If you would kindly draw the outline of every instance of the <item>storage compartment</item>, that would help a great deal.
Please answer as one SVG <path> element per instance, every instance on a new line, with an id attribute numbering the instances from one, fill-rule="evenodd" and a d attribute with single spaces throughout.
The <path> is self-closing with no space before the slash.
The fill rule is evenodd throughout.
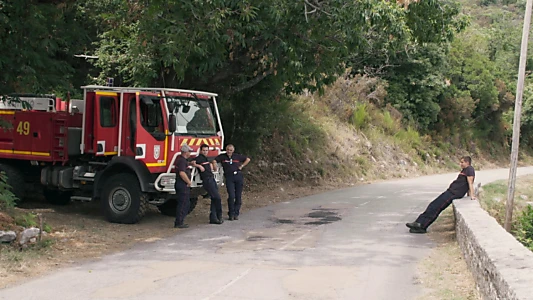
<path id="1" fill-rule="evenodd" d="M 77 156 L 81 155 L 81 148 L 80 150 L 81 140 L 82 130 L 81 128 L 73 127 L 69 127 L 68 130 L 68 156 L 70 157 Z"/>

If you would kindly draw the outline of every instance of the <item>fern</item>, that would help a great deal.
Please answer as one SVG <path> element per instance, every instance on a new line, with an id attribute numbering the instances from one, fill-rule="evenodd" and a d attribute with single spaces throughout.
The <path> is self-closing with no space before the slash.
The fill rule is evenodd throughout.
<path id="1" fill-rule="evenodd" d="M 16 202 L 17 198 L 13 193 L 11 190 L 11 186 L 7 183 L 7 176 L 4 171 L 0 171 L 0 210 L 6 210 L 15 207 Z"/>

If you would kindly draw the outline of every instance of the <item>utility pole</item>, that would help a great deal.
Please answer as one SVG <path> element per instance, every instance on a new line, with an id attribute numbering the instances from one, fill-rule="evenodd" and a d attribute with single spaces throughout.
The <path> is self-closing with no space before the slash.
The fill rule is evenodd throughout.
<path id="1" fill-rule="evenodd" d="M 520 125 L 521 112 L 526 63 L 529 33 L 530 23 L 531 22 L 532 6 L 533 0 L 527 0 L 526 9 L 523 26 L 522 39 L 520 57 L 518 79 L 516 93 L 512 140 L 511 161 L 508 185 L 508 191 L 506 207 L 506 213 L 504 227 L 506 231 L 511 232 L 511 225 L 514 202 L 514 197 L 516 176 L 518 156 L 519 147 Z"/>

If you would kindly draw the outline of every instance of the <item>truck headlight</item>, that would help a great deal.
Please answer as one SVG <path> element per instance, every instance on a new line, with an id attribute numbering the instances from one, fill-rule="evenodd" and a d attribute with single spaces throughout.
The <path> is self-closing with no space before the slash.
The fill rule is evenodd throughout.
<path id="1" fill-rule="evenodd" d="M 175 178 L 169 177 L 164 177 L 160 179 L 160 184 L 165 187 L 173 187 L 175 183 Z"/>

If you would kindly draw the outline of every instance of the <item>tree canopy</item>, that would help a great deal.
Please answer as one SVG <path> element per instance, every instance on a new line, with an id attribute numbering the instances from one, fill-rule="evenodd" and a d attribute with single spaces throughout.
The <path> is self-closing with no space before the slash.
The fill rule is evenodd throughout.
<path id="1" fill-rule="evenodd" d="M 224 101 L 221 108 L 225 119 L 234 124 L 233 130 L 243 132 L 260 122 L 258 115 L 266 103 L 285 94 L 320 91 L 348 69 L 354 74 L 380 78 L 388 83 L 386 102 L 400 111 L 407 120 L 427 132 L 445 130 L 441 122 L 451 122 L 459 126 L 474 126 L 487 135 L 498 131 L 501 136 L 505 135 L 506 111 L 512 106 L 514 74 L 517 64 L 518 17 L 524 9 L 520 0 L 495 0 L 472 3 L 465 0 L 368 0 L 350 1 L 328 0 L 164 0 L 20 0 L 14 1 L 0 0 L 0 71 L 0 95 L 18 92 L 77 93 L 80 85 L 98 83 L 103 84 L 108 77 L 114 77 L 116 85 L 177 87 L 204 90 L 219 93 Z"/>

